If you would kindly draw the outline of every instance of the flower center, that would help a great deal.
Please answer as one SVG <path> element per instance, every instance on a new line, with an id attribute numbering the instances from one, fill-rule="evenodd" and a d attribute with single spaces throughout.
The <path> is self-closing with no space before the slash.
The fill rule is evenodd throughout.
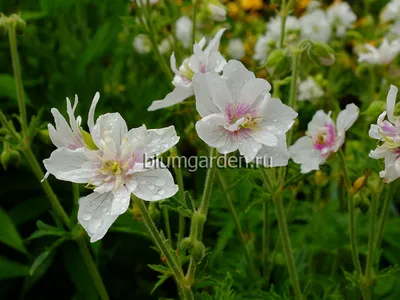
<path id="1" fill-rule="evenodd" d="M 123 165 L 122 167 L 119 161 L 113 161 L 109 160 L 104 162 L 100 170 L 101 173 L 111 175 L 111 174 L 116 175 L 121 175 L 124 169 Z"/>
<path id="2" fill-rule="evenodd" d="M 313 147 L 323 153 L 328 153 L 333 145 L 334 145 L 336 139 L 336 135 L 335 131 L 334 126 L 333 124 L 327 124 L 322 128 L 321 128 L 313 138 Z"/>

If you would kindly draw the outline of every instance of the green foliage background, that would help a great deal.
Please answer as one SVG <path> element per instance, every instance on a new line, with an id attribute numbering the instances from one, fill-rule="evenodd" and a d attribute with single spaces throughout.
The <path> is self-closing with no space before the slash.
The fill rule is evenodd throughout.
<path id="1" fill-rule="evenodd" d="M 29 23 L 25 35 L 18 39 L 24 86 L 27 97 L 29 117 L 41 111 L 41 130 L 52 120 L 50 110 L 53 106 L 65 112 L 65 97 L 79 96 L 78 112 L 84 119 L 96 90 L 101 92 L 98 113 L 117 111 L 126 119 L 129 128 L 146 124 L 148 128 L 157 128 L 174 124 L 182 138 L 178 148 L 186 156 L 203 152 L 204 144 L 198 141 L 190 117 L 193 107 L 183 105 L 177 109 L 169 109 L 148 113 L 147 108 L 153 100 L 162 98 L 172 88 L 152 55 L 139 55 L 133 50 L 132 41 L 138 30 L 125 25 L 121 17 L 136 14 L 129 2 L 120 0 L 111 1 L 11 0 L 0 2 L 0 11 L 7 15 L 16 12 Z M 97 299 L 97 294 L 75 243 L 63 237 L 63 233 L 45 226 L 53 223 L 49 210 L 50 206 L 37 181 L 22 160 L 20 164 L 0 173 L 0 299 Z M 334 160 L 322 169 L 327 181 L 317 186 L 314 173 L 285 190 L 285 205 L 290 208 L 288 213 L 289 227 L 301 284 L 308 299 L 360 299 L 357 281 L 351 275 L 353 269 L 350 252 L 347 224 L 339 162 Z M 209 217 L 205 227 L 205 244 L 209 250 L 200 270 L 200 279 L 196 285 L 198 299 L 290 299 L 290 284 L 283 254 L 279 245 L 277 224 L 272 206 L 269 214 L 271 230 L 270 247 L 277 246 L 271 258 L 273 265 L 269 287 L 261 287 L 251 277 L 234 231 L 234 223 L 224 201 L 225 193 L 216 183 Z M 158 279 L 158 273 L 147 266 L 162 264 L 162 258 L 151 248 L 151 242 L 141 226 L 140 216 L 127 213 L 122 215 L 102 241 L 91 246 L 107 289 L 112 299 L 141 299 L 178 298 L 173 280 L 169 278 L 150 295 Z M 259 269 L 261 265 L 262 203 L 268 198 L 258 172 L 252 169 L 222 170 L 226 178 L 247 239 L 249 248 Z M 380 256 L 379 271 L 374 287 L 375 299 L 400 299 L 400 274 L 397 269 L 400 259 L 400 225 L 396 184 Z M 368 77 L 336 64 L 331 68 L 320 71 L 328 81 L 331 101 L 323 104 L 324 109 L 356 101 L 363 112 L 372 102 L 368 95 Z M 351 176 L 354 180 L 367 172 L 378 172 L 381 167 L 378 162 L 370 160 L 367 154 L 376 144 L 366 136 L 369 124 L 375 121 L 377 115 L 363 115 L 350 134 L 346 149 L 351 168 Z M 9 117 L 17 113 L 17 102 L 7 38 L 0 38 L 0 94 L 1 108 Z M 357 225 L 361 262 L 365 263 L 368 233 L 368 202 L 359 195 Z M 51 183 L 66 210 L 76 220 L 71 185 L 51 178 Z M 186 187 L 196 204 L 201 194 L 204 178 L 204 169 L 192 174 L 185 169 L 184 178 Z M 34 145 L 35 152 L 40 159 L 47 158 L 54 148 L 45 137 L 38 133 Z M 303 130 L 317 108 L 304 104 L 299 104 L 299 131 Z M 181 13 L 172 0 L 164 27 L 168 27 Z M 177 232 L 177 215 L 171 213 L 172 232 Z M 287 96 L 287 87 L 282 87 L 282 100 Z M 387 89 L 383 89 L 377 100 L 383 100 Z M 298 171 L 298 166 L 291 165 L 291 175 Z M 369 35 L 368 27 L 363 34 L 365 38 Z M 371 184 L 378 181 L 372 175 Z M 162 216 L 157 223 L 162 228 Z M 383 4 L 374 4 L 376 9 Z M 176 201 L 167 204 L 172 207 Z"/>

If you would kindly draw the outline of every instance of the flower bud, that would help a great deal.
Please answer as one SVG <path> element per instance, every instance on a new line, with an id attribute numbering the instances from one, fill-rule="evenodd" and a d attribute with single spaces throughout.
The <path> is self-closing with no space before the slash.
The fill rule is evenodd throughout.
<path id="1" fill-rule="evenodd" d="M 19 164 L 20 160 L 20 155 L 18 151 L 10 148 L 8 144 L 6 143 L 5 142 L 2 154 L 0 156 L 0 160 L 4 170 L 8 170 L 8 166 L 13 165 L 15 166 Z"/>
<path id="2" fill-rule="evenodd" d="M 335 61 L 335 58 L 334 51 L 330 46 L 323 42 L 315 41 L 311 41 L 311 46 L 308 53 L 310 58 L 315 61 L 321 64 L 321 65 L 328 66 L 332 65 Z"/>
<path id="3" fill-rule="evenodd" d="M 207 7 L 211 17 L 214 21 L 221 22 L 226 20 L 226 13 L 227 15 L 226 8 L 218 1 L 211 1 L 213 2 L 209 3 Z"/>
<path id="4" fill-rule="evenodd" d="M 192 244 L 192 240 L 188 237 L 187 237 L 183 239 L 182 240 L 180 244 L 180 248 L 183 250 L 189 249 L 190 248 Z"/>
<path id="5" fill-rule="evenodd" d="M 360 177 L 354 181 L 353 186 L 353 191 L 356 192 L 360 190 L 364 185 L 365 181 L 367 177 L 367 175 L 364 175 Z"/>
<path id="6" fill-rule="evenodd" d="M 202 259 L 205 255 L 205 250 L 206 250 L 204 245 L 202 242 L 195 240 L 189 249 L 189 252 L 192 258 L 197 262 L 201 261 Z"/>
<path id="7" fill-rule="evenodd" d="M 47 144 L 51 144 L 51 138 L 50 140 L 48 129 L 40 129 L 39 131 L 38 129 L 36 135 L 39 140 L 43 143 Z"/>
<path id="8" fill-rule="evenodd" d="M 17 36 L 18 35 L 23 35 L 26 29 L 26 22 L 19 16 L 15 14 L 14 14 L 10 16 L 9 15 L 8 22 L 10 23 L 14 23 L 15 28 Z"/>
<path id="9" fill-rule="evenodd" d="M 267 68 L 271 68 L 273 73 L 274 77 L 278 78 L 283 76 L 284 75 L 290 70 L 291 64 L 291 59 L 288 55 L 287 57 L 285 50 L 281 49 L 275 49 L 269 54 L 268 59 L 266 65 Z"/>

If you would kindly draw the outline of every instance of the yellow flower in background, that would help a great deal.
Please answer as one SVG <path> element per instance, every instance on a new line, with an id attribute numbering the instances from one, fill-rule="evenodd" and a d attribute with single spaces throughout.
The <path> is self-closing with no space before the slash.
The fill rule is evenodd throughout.
<path id="1" fill-rule="evenodd" d="M 239 7 L 237 3 L 233 2 L 230 2 L 227 4 L 228 14 L 231 18 L 236 18 L 238 16 L 239 12 Z"/>
<path id="2" fill-rule="evenodd" d="M 261 0 L 241 0 L 241 4 L 243 9 L 246 10 L 258 10 L 262 9 L 263 5 L 263 1 Z"/>

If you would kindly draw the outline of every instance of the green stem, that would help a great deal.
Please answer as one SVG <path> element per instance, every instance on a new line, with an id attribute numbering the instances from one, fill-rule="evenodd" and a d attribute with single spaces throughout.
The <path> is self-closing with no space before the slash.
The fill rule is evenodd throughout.
<path id="1" fill-rule="evenodd" d="M 282 246 L 283 250 L 286 260 L 290 278 L 292 283 L 295 295 L 296 300 L 303 300 L 301 291 L 297 273 L 294 260 L 292 248 L 289 235 L 287 223 L 285 215 L 285 211 L 283 205 L 281 193 L 277 193 L 273 198 L 274 206 L 275 204 L 276 213 L 278 221 L 278 225 Z"/>
<path id="2" fill-rule="evenodd" d="M 191 230 L 189 238 L 193 241 L 202 241 L 203 231 L 204 224 L 206 220 L 211 196 L 212 188 L 214 181 L 217 169 L 216 167 L 217 163 L 214 159 L 217 155 L 217 152 L 215 148 L 212 148 L 210 152 L 210 161 L 211 167 L 207 171 L 203 195 L 200 206 L 199 210 L 194 212 L 192 219 Z M 194 282 L 194 278 L 197 266 L 197 263 L 192 256 L 191 258 L 186 276 L 187 283 L 191 284 Z"/>
<path id="3" fill-rule="evenodd" d="M 11 126 L 9 122 L 3 113 L 1 109 L 0 111 L 0 122 L 4 128 L 5 129 L 6 129 L 9 134 L 17 141 L 21 140 L 19 135 L 15 130 L 12 125 Z"/>
<path id="4" fill-rule="evenodd" d="M 61 205 L 58 199 L 47 180 L 41 181 L 41 185 L 46 195 L 50 202 L 52 207 L 56 214 L 62 221 L 69 230 L 70 228 L 70 219 Z M 32 170 L 36 176 L 38 180 L 42 180 L 44 178 L 44 174 L 39 163 L 36 158 L 30 147 L 27 147 L 23 152 Z"/>
<path id="5" fill-rule="evenodd" d="M 180 166 L 176 166 L 175 165 L 174 170 L 176 176 L 176 180 L 179 188 L 178 192 L 178 196 L 179 200 L 182 205 L 186 206 L 186 202 L 184 186 L 182 172 Z M 179 250 L 181 245 L 180 244 L 185 234 L 185 219 L 182 213 L 180 213 L 179 216 L 179 223 L 178 236 L 177 249 Z"/>
<path id="6" fill-rule="evenodd" d="M 163 211 L 163 215 L 165 227 L 166 232 L 168 241 L 172 248 L 172 237 L 171 233 L 170 224 L 168 208 L 165 205 L 162 209 Z"/>
<path id="7" fill-rule="evenodd" d="M 143 25 L 148 27 L 150 41 L 152 45 L 152 48 L 159 62 L 168 81 L 172 81 L 173 77 L 173 74 L 171 70 L 165 60 L 165 57 L 160 53 L 156 39 L 156 33 L 155 33 L 150 13 L 150 7 L 149 0 L 147 0 L 147 2 L 146 9 L 142 8 L 142 13 L 143 11 L 142 17 L 143 15 L 147 22 L 143 22 L 142 18 L 139 18 L 141 21 Z"/>
<path id="8" fill-rule="evenodd" d="M 263 260 L 262 258 L 263 266 L 263 274 L 265 278 L 267 278 L 269 267 L 269 242 L 270 236 L 269 215 L 269 202 L 268 200 L 263 203 L 263 226 L 262 247 L 262 254 Z M 268 279 L 267 284 L 270 283 Z"/>
<path id="9" fill-rule="evenodd" d="M 390 203 L 392 193 L 394 185 L 395 184 L 391 183 L 387 187 L 380 215 L 379 219 L 377 232 L 378 232 L 376 236 L 376 247 L 379 249 L 381 246 L 386 220 L 387 220 Z"/>
<path id="10" fill-rule="evenodd" d="M 73 199 L 75 204 L 77 204 L 80 197 L 80 191 L 79 184 L 73 183 L 72 185 Z"/>
<path id="11" fill-rule="evenodd" d="M 168 242 L 164 240 L 160 233 L 157 229 L 153 221 L 148 213 L 148 211 L 143 201 L 143 200 L 132 196 L 134 199 L 136 205 L 141 213 L 143 218 L 143 222 L 149 234 L 160 253 L 166 257 L 166 261 L 168 265 L 174 273 L 174 277 L 178 285 L 178 290 L 183 294 L 181 299 L 194 299 L 191 289 L 191 285 L 186 284 L 186 281 L 182 270 L 180 266 L 177 261 L 177 258 L 172 254 L 173 250 L 170 246 Z"/>
<path id="12" fill-rule="evenodd" d="M 338 153 L 341 160 L 344 174 L 344 178 L 346 187 L 348 191 L 348 200 L 349 222 L 349 228 L 350 240 L 352 256 L 353 263 L 357 273 L 362 276 L 362 271 L 359 259 L 358 253 L 357 242 L 356 232 L 355 211 L 355 207 L 353 199 L 352 190 L 351 192 L 352 186 L 351 181 L 349 175 L 347 165 L 344 154 L 341 149 Z"/>
<path id="13" fill-rule="evenodd" d="M 108 300 L 110 299 L 108 295 L 104 285 L 102 281 L 102 279 L 97 269 L 97 267 L 93 260 L 92 256 L 86 243 L 83 236 L 79 237 L 76 241 L 79 247 L 80 252 L 91 275 L 95 286 L 98 292 L 101 299 L 104 300 Z"/>
<path id="14" fill-rule="evenodd" d="M 286 20 L 287 16 L 286 1 L 287 0 L 282 0 L 281 9 L 281 34 L 280 39 L 279 48 L 284 48 L 285 32 Z"/>
<path id="15" fill-rule="evenodd" d="M 369 207 L 370 212 L 369 229 L 368 248 L 366 265 L 365 270 L 365 277 L 367 286 L 367 290 L 372 280 L 373 266 L 374 256 L 376 244 L 376 231 L 377 223 L 376 225 L 377 210 L 377 206 L 378 196 L 372 193 L 370 208 Z M 369 293 L 372 293 L 371 289 L 369 289 Z"/>
<path id="16" fill-rule="evenodd" d="M 197 0 L 192 0 L 192 7 L 193 5 L 192 12 L 192 17 L 193 21 L 192 26 L 192 45 L 194 45 L 196 41 L 196 32 L 197 8 Z"/>
<path id="17" fill-rule="evenodd" d="M 236 232 L 238 236 L 240 243 L 242 247 L 249 267 L 252 275 L 256 278 L 256 271 L 255 269 L 253 260 L 248 250 L 241 225 L 234 205 L 232 199 L 231 194 L 228 190 L 228 185 L 223 175 L 218 171 L 217 173 L 220 184 L 225 195 L 226 202 L 228 206 L 230 212 L 234 221 Z"/>
<path id="18" fill-rule="evenodd" d="M 29 139 L 28 135 L 27 116 L 25 103 L 24 98 L 24 93 L 23 89 L 21 72 L 18 54 L 16 32 L 16 21 L 11 21 L 10 19 L 9 23 L 9 29 L 8 33 L 10 46 L 10 50 L 12 59 L 12 63 L 16 88 L 20 117 L 21 126 L 23 135 L 25 139 Z"/>

